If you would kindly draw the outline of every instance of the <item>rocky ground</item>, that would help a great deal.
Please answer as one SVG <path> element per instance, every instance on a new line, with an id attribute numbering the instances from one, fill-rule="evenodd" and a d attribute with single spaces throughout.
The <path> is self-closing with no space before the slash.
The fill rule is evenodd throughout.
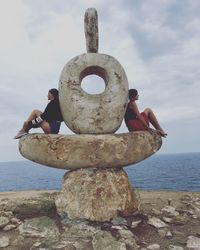
<path id="1" fill-rule="evenodd" d="M 10 192 L 0 193 L 0 249 L 11 250 L 40 250 L 46 250 L 50 249 L 61 250 L 128 250 L 136 249 L 145 250 L 154 250 L 158 249 L 165 250 L 196 250 L 200 249 L 200 193 L 175 192 L 153 191 L 136 191 L 140 202 L 140 211 L 127 218 L 117 217 L 109 222 L 93 222 L 85 220 L 72 220 L 67 217 L 60 218 L 56 212 L 54 200 L 58 193 L 54 191 L 23 191 L 21 192 Z"/>

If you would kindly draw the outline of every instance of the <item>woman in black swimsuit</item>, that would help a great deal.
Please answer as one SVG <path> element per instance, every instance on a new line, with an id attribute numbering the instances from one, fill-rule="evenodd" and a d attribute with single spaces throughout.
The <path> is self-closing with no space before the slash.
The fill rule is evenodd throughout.
<path id="1" fill-rule="evenodd" d="M 43 112 L 39 110 L 33 110 L 28 118 L 24 123 L 22 128 L 14 138 L 14 139 L 18 139 L 24 135 L 28 133 L 31 128 L 36 128 L 41 127 L 44 132 L 48 134 L 49 133 L 56 134 L 59 132 L 61 121 L 62 123 L 63 119 L 60 108 L 58 97 L 58 90 L 56 89 L 50 89 L 48 93 L 48 100 L 50 100 L 50 101 Z"/>

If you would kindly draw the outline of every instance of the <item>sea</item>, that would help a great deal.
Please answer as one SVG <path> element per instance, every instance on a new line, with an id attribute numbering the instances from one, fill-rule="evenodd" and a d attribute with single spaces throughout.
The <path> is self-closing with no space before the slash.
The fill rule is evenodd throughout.
<path id="1" fill-rule="evenodd" d="M 196 153 L 166 154 L 156 154 L 146 159 L 141 162 L 124 168 L 124 169 L 128 175 L 130 183 L 137 189 L 146 190 L 187 191 L 200 191 L 200 152 Z M 0 162 L 0 191 L 3 192 L 7 191 L 30 190 L 58 190 L 61 188 L 63 176 L 66 170 L 51 168 L 26 160 L 22 161 L 10 162 Z"/>

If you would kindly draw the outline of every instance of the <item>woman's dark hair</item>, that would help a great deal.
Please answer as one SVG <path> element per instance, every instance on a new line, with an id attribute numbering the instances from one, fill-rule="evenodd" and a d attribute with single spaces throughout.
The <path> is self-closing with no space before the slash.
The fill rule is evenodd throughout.
<path id="1" fill-rule="evenodd" d="M 58 97 L 58 90 L 54 88 L 52 89 L 49 90 L 49 91 L 54 97 L 54 99 L 57 99 Z"/>
<path id="2" fill-rule="evenodd" d="M 136 89 L 130 89 L 129 92 L 129 98 L 131 101 L 131 98 L 137 96 L 138 92 Z"/>

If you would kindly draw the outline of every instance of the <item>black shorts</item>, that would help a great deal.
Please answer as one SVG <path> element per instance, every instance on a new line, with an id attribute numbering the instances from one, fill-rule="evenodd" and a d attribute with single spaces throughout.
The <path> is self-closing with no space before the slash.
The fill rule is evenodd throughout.
<path id="1" fill-rule="evenodd" d="M 49 123 L 51 129 L 51 133 L 54 134 L 58 134 L 60 129 L 61 122 L 59 121 L 54 121 Z"/>

